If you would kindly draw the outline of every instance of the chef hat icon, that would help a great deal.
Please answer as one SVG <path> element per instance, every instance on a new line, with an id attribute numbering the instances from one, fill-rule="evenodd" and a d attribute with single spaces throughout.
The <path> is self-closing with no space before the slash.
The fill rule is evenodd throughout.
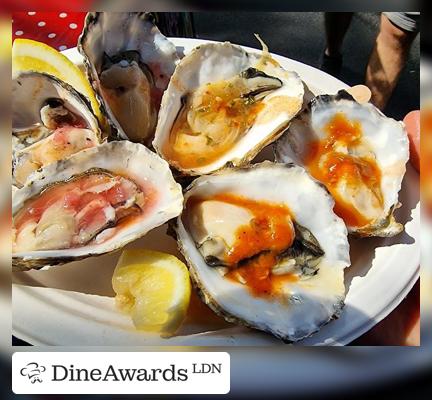
<path id="1" fill-rule="evenodd" d="M 41 376 L 39 375 L 47 370 L 44 366 L 40 366 L 38 363 L 34 362 L 29 362 L 26 367 L 22 368 L 20 372 L 22 376 L 27 376 L 31 382 L 32 383 L 38 382 L 42 382 Z"/>

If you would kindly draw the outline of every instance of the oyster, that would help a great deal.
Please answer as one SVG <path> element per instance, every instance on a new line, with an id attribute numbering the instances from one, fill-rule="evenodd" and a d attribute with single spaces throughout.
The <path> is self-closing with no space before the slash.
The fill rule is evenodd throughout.
<path id="1" fill-rule="evenodd" d="M 287 131 L 275 144 L 276 161 L 287 162 L 292 161 L 305 167 L 312 176 L 325 185 L 335 199 L 335 212 L 344 219 L 350 233 L 362 236 L 393 236 L 403 231 L 403 226 L 394 220 L 393 211 L 399 206 L 398 195 L 406 169 L 405 165 L 409 158 L 409 145 L 407 135 L 403 124 L 387 117 L 370 103 L 360 105 L 346 91 L 341 91 L 336 95 L 326 95 L 318 96 L 310 102 L 309 106 L 294 120 Z"/>
<path id="2" fill-rule="evenodd" d="M 255 157 L 260 150 L 278 137 L 301 108 L 304 91 L 303 85 L 297 73 L 284 70 L 269 54 L 265 45 L 261 56 L 248 53 L 239 46 L 227 43 L 210 43 L 199 46 L 180 61 L 163 96 L 159 119 L 153 144 L 158 153 L 174 167 L 186 175 L 197 175 L 206 174 L 220 169 L 227 164 L 237 166 L 245 164 Z"/>
<path id="3" fill-rule="evenodd" d="M 157 28 L 150 13 L 104 12 L 96 12 L 87 14 L 84 28 L 78 44 L 79 50 L 83 56 L 89 78 L 93 85 L 103 109 L 105 109 L 112 127 L 114 136 L 121 139 L 125 139 L 150 145 L 155 131 L 160 103 L 163 93 L 174 70 L 178 58 L 175 47 Z"/>
<path id="4" fill-rule="evenodd" d="M 344 278 L 344 268 L 350 265 L 346 226 L 342 220 L 333 213 L 333 199 L 323 187 L 309 177 L 305 170 L 297 166 L 265 162 L 242 169 L 229 169 L 196 179 L 186 191 L 184 210 L 177 220 L 177 235 L 179 246 L 189 265 L 192 278 L 204 302 L 228 321 L 241 323 L 247 326 L 269 332 L 285 341 L 297 341 L 310 335 L 332 319 L 338 317 L 343 307 L 345 295 Z"/>
<path id="5" fill-rule="evenodd" d="M 19 187 L 24 185 L 29 175 L 36 170 L 58 160 L 63 159 L 81 150 L 99 145 L 102 141 L 101 131 L 87 99 L 66 83 L 48 74 L 33 72 L 20 73 L 13 81 L 12 100 L 13 115 L 12 119 L 13 147 L 13 184 Z"/>
<path id="6" fill-rule="evenodd" d="M 181 188 L 173 179 L 168 164 L 142 145 L 126 141 L 118 142 L 113 141 L 91 149 L 81 151 L 65 160 L 58 161 L 31 175 L 27 184 L 14 193 L 12 209 L 13 215 L 13 267 L 20 269 L 40 268 L 46 265 L 60 264 L 94 255 L 98 255 L 113 251 L 144 235 L 150 230 L 177 216 L 181 212 L 183 199 Z"/>

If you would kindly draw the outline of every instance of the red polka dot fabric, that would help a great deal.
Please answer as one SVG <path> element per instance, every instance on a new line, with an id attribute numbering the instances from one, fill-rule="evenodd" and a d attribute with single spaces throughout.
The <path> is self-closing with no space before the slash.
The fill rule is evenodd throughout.
<path id="1" fill-rule="evenodd" d="M 13 39 L 20 38 L 26 38 L 43 42 L 60 51 L 76 46 L 78 38 L 82 30 L 86 13 L 82 12 L 70 12 L 66 11 L 52 12 L 47 12 L 29 11 L 27 12 L 17 12 L 12 15 L 13 22 L 12 27 Z"/>

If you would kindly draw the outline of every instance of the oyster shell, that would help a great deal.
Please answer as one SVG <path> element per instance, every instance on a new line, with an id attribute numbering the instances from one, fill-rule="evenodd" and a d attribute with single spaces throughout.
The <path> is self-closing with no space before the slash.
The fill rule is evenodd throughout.
<path id="1" fill-rule="evenodd" d="M 181 188 L 174 180 L 167 163 L 142 145 L 125 141 L 117 142 L 113 141 L 91 149 L 81 151 L 67 159 L 56 162 L 31 175 L 28 183 L 22 188 L 15 191 L 12 204 L 14 237 L 13 244 L 13 267 L 21 270 L 65 263 L 87 257 L 111 252 L 144 235 L 150 230 L 177 216 L 181 212 L 183 199 Z"/>
<path id="2" fill-rule="evenodd" d="M 150 145 L 155 131 L 160 103 L 163 93 L 174 70 L 178 58 L 175 47 L 157 28 L 150 13 L 104 12 L 92 12 L 87 15 L 83 31 L 79 39 L 78 48 L 83 56 L 88 76 L 95 90 L 102 107 L 106 112 L 112 128 L 114 137 L 125 139 Z"/>
<path id="3" fill-rule="evenodd" d="M 275 140 L 283 131 L 301 108 L 304 91 L 303 85 L 297 73 L 284 70 L 269 54 L 265 45 L 261 56 L 248 53 L 239 46 L 226 42 L 200 45 L 180 61 L 164 94 L 154 141 L 153 145 L 157 152 L 175 168 L 186 175 L 197 175 L 206 174 L 221 169 L 227 164 L 235 166 L 246 164 L 265 146 Z"/>
<path id="4" fill-rule="evenodd" d="M 103 140 L 98 122 L 87 99 L 68 84 L 48 74 L 35 72 L 26 72 L 18 75 L 13 79 L 12 102 L 13 166 L 13 184 L 19 187 L 24 185 L 29 175 L 36 170 L 58 160 L 63 159 L 81 150 L 99 145 Z"/>
<path id="5" fill-rule="evenodd" d="M 403 231 L 403 226 L 394 219 L 393 212 L 399 205 L 398 197 L 409 156 L 409 144 L 404 124 L 387 117 L 370 103 L 359 104 L 344 90 L 335 95 L 324 95 L 318 96 L 310 102 L 308 107 L 293 120 L 288 130 L 275 144 L 276 161 L 287 162 L 292 161 L 305 167 L 312 176 L 325 185 L 335 199 L 335 212 L 344 219 L 350 233 L 362 236 L 393 236 Z"/>
<path id="6" fill-rule="evenodd" d="M 214 311 L 230 322 L 237 322 L 253 328 L 269 332 L 285 341 L 297 341 L 310 335 L 341 313 L 345 297 L 344 270 L 350 263 L 346 228 L 344 222 L 333 213 L 333 199 L 322 186 L 309 177 L 302 167 L 265 162 L 241 169 L 226 169 L 217 173 L 196 179 L 186 191 L 183 213 L 177 219 L 177 235 L 179 247 L 188 262 L 191 275 L 203 301 Z"/>

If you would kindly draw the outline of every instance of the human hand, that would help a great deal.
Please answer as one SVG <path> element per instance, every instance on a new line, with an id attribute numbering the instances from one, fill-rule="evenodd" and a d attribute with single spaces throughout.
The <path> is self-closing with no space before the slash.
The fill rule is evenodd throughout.
<path id="1" fill-rule="evenodd" d="M 408 113 L 403 120 L 406 126 L 407 131 L 410 143 L 410 159 L 411 163 L 417 171 L 420 171 L 420 110 L 415 110 Z"/>

